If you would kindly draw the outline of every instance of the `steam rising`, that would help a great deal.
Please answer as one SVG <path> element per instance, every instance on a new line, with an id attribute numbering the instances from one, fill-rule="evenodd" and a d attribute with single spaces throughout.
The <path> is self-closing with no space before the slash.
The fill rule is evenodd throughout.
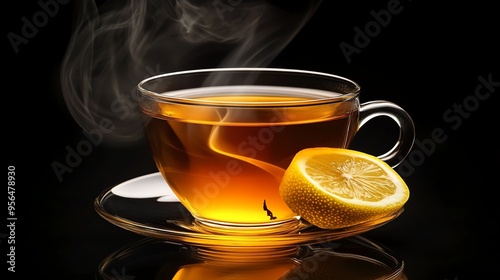
<path id="1" fill-rule="evenodd" d="M 266 67 L 294 37 L 312 15 L 321 1 L 291 1 L 280 7 L 272 1 L 230 0 L 197 1 L 193 0 L 151 0 L 107 1 L 98 7 L 94 1 L 85 0 L 77 7 L 79 16 L 61 70 L 61 84 L 66 104 L 70 112 L 78 124 L 85 130 L 99 129 L 103 122 L 111 123 L 112 132 L 105 135 L 104 140 L 116 143 L 128 143 L 142 138 L 142 130 L 139 118 L 140 114 L 136 102 L 136 86 L 143 78 L 167 72 L 199 68 L 226 67 Z"/>

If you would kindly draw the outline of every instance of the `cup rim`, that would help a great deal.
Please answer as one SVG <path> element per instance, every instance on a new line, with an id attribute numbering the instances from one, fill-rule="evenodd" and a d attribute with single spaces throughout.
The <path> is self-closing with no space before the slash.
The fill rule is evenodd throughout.
<path id="1" fill-rule="evenodd" d="M 253 107 L 282 106 L 299 106 L 320 104 L 336 102 L 342 102 L 358 97 L 360 92 L 360 85 L 351 79 L 338 75 L 323 72 L 288 68 L 273 68 L 251 67 L 223 67 L 219 68 L 206 68 L 177 71 L 160 74 L 146 78 L 139 82 L 137 86 L 138 93 L 144 97 L 162 102 L 169 102 L 181 104 L 200 105 L 207 105 L 227 107 L 245 107 L 249 106 Z M 196 74 L 224 72 L 238 72 L 236 71 L 250 72 L 265 72 L 270 73 L 275 72 L 278 74 L 299 74 L 308 75 L 312 77 L 335 81 L 345 84 L 348 84 L 351 89 L 347 92 L 334 92 L 330 90 L 321 89 L 312 89 L 306 86 L 303 87 L 289 86 L 289 90 L 293 88 L 298 90 L 303 89 L 313 90 L 325 93 L 334 93 L 336 94 L 308 100 L 278 101 L 245 102 L 237 101 L 219 101 L 195 99 L 169 95 L 144 88 L 145 84 L 159 79 L 178 76 Z M 200 89 L 200 87 L 192 86 L 194 87 L 178 90 L 171 91 L 176 92 L 189 91 L 195 89 Z M 261 85 L 247 84 L 241 84 L 241 86 L 247 86 L 258 87 Z M 205 86 L 202 88 L 214 88 L 215 86 Z M 226 87 L 230 85 L 221 85 L 218 87 Z M 285 86 L 278 86 L 282 88 L 288 88 Z"/>

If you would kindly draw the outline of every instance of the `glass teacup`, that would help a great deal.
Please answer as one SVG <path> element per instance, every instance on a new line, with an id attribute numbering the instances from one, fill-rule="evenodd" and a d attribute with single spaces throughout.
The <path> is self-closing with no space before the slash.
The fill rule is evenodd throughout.
<path id="1" fill-rule="evenodd" d="M 346 78 L 330 74 L 299 70 L 263 68 L 216 68 L 168 73 L 143 80 L 138 84 L 139 104 L 145 118 L 145 128 L 154 160 L 159 170 L 180 201 L 191 213 L 201 227 L 210 232 L 235 234 L 244 233 L 277 233 L 291 231 L 298 222 L 299 217 L 284 204 L 279 193 L 279 184 L 282 176 L 296 153 L 302 149 L 314 147 L 334 147 L 347 148 L 360 127 L 375 116 L 388 116 L 396 122 L 400 130 L 399 139 L 391 150 L 379 157 L 395 168 L 409 152 L 414 142 L 415 130 L 411 117 L 399 105 L 386 101 L 359 102 L 360 87 L 357 83 Z"/>

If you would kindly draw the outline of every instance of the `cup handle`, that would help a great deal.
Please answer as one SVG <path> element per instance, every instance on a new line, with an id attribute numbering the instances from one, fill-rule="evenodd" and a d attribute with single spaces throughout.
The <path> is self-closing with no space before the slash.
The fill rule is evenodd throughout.
<path id="1" fill-rule="evenodd" d="M 379 116 L 385 116 L 389 117 L 395 121 L 399 128 L 399 138 L 395 145 L 387 152 L 376 157 L 381 159 L 394 168 L 400 164 L 410 152 L 415 140 L 415 129 L 413 121 L 409 114 L 399 106 L 391 102 L 382 100 L 375 100 L 377 101 L 372 101 L 361 104 L 360 109 L 359 125 L 358 129 L 360 128 L 370 120 Z"/>

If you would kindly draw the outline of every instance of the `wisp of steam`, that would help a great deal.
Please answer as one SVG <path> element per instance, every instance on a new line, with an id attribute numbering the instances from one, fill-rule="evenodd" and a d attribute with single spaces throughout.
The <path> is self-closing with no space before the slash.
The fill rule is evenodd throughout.
<path id="1" fill-rule="evenodd" d="M 143 136 L 136 99 L 136 86 L 143 78 L 167 72 L 200 68 L 225 67 L 266 67 L 290 42 L 314 13 L 321 1 L 286 1 L 278 6 L 277 1 L 225 0 L 151 0 L 105 1 L 98 6 L 93 0 L 84 0 L 76 4 L 78 14 L 71 39 L 61 69 L 61 85 L 67 108 L 77 123 L 86 131 L 97 129 L 104 121 L 113 131 L 104 135 L 104 141 L 114 143 L 129 143 L 139 139 Z"/>

